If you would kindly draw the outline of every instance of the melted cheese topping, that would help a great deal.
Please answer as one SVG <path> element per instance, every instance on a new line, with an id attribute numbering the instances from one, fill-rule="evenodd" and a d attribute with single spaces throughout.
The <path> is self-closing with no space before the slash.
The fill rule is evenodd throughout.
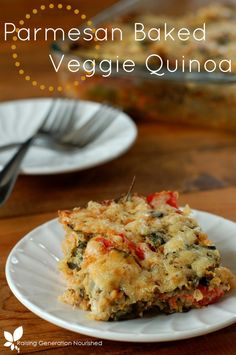
<path id="1" fill-rule="evenodd" d="M 131 313 L 135 310 L 136 316 L 142 314 L 143 310 L 156 306 L 168 312 L 175 311 L 181 311 L 186 307 L 193 307 L 193 302 L 204 299 L 199 286 L 207 282 L 209 287 L 223 287 L 224 291 L 230 288 L 230 273 L 219 267 L 220 259 L 219 253 L 199 227 L 197 221 L 192 218 L 188 207 L 181 212 L 176 205 L 177 194 L 169 192 L 164 192 L 145 198 L 134 194 L 128 201 L 126 196 L 118 201 L 89 202 L 87 208 L 76 208 L 72 211 L 66 211 L 60 212 L 60 219 L 66 230 L 66 237 L 63 244 L 64 258 L 59 265 L 68 280 L 69 287 L 62 299 L 67 302 L 78 305 L 84 309 L 91 310 L 96 319 L 108 320 L 115 319 Z M 172 299 L 178 294 L 185 295 L 180 304 Z M 186 297 L 186 293 L 192 293 L 193 298 Z M 172 301 L 165 302 L 166 297 Z"/>

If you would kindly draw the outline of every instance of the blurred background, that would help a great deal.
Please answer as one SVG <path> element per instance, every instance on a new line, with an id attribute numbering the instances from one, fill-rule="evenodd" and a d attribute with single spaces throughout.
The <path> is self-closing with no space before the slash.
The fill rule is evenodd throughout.
<path id="1" fill-rule="evenodd" d="M 151 76 L 146 71 L 142 79 L 138 77 L 131 78 L 120 75 L 116 77 L 102 78 L 100 74 L 81 82 L 81 71 L 72 75 L 64 65 L 59 71 L 59 76 L 54 70 L 49 57 L 51 50 L 51 40 L 45 41 L 43 35 L 39 35 L 36 41 L 4 41 L 2 30 L 0 34 L 1 47 L 0 78 L 0 100 L 16 99 L 28 97 L 66 96 L 102 102 L 108 102 L 123 109 L 136 119 L 157 119 L 166 123 L 182 124 L 231 130 L 236 130 L 236 85 L 228 84 L 223 81 L 215 85 L 207 79 L 202 83 L 184 79 L 184 76 L 174 81 L 161 80 L 157 77 L 153 80 L 149 80 Z M 98 52 L 94 50 L 83 54 L 83 59 L 91 59 L 95 54 L 103 58 L 115 58 L 119 54 L 121 61 L 125 58 L 132 58 L 139 64 L 144 63 L 148 54 L 157 53 L 164 59 L 171 58 L 172 66 L 176 55 L 180 62 L 182 55 L 187 59 L 199 59 L 201 63 L 212 57 L 217 63 L 223 58 L 229 58 L 233 60 L 233 72 L 236 72 L 236 27 L 234 23 L 236 18 L 236 7 L 222 8 L 218 6 L 228 3 L 236 5 L 234 0 L 205 1 L 199 0 L 181 1 L 181 5 L 178 0 L 166 1 L 162 0 L 158 2 L 150 0 L 145 2 L 137 0 L 135 5 L 124 20 L 126 28 L 132 21 L 132 15 L 139 9 L 133 19 L 145 23 L 147 28 L 162 26 L 165 20 L 170 27 L 175 26 L 191 28 L 201 27 L 206 21 L 207 31 L 207 38 L 205 42 L 188 41 L 153 43 L 147 41 L 139 42 L 132 41 L 126 43 L 126 33 L 122 43 L 115 43 L 111 46 L 107 43 L 102 43 Z M 58 0 L 54 2 L 38 0 L 32 2 L 28 0 L 1 0 L 1 22 L 12 22 L 19 26 L 33 28 L 46 27 L 63 28 L 65 32 L 70 28 L 88 25 L 86 21 L 118 1 L 111 0 L 97 1 L 74 0 L 62 2 L 63 10 L 57 8 L 62 3 Z M 81 49 L 74 50 L 75 41 L 71 47 L 58 46 L 60 56 L 56 58 L 58 51 L 53 51 L 54 58 L 57 63 L 61 60 L 61 55 L 65 54 L 65 65 L 68 58 L 67 52 L 81 60 Z M 195 10 L 209 5 L 208 9 L 199 12 Z M 111 26 L 114 20 L 112 18 L 107 22 Z M 214 78 L 218 74 L 214 72 L 209 77 Z M 60 85 L 67 89 L 57 90 Z M 85 15 L 86 19 L 81 21 L 81 15 Z M 136 0 L 123 1 L 127 4 Z M 73 13 L 79 10 L 79 16 Z M 16 45 L 16 49 L 12 51 L 12 46 Z M 184 20 L 179 18 L 185 14 Z M 146 17 L 145 12 L 150 13 Z"/>
<path id="2" fill-rule="evenodd" d="M 58 176 L 55 183 L 54 177 L 40 177 L 21 176 L 18 182 L 18 188 L 14 192 L 7 206 L 1 211 L 2 215 L 8 215 L 10 210 L 17 214 L 22 204 L 20 191 L 27 185 L 26 193 L 34 195 L 34 205 L 37 212 L 44 211 L 47 206 L 53 211 L 54 205 L 41 199 L 40 189 L 51 195 L 51 201 L 61 199 L 61 208 L 75 206 L 78 202 L 78 195 L 83 202 L 95 198 L 100 199 L 113 197 L 126 190 L 133 176 L 137 175 L 136 190 L 145 194 L 153 190 L 174 189 L 188 193 L 193 191 L 197 193 L 201 190 L 212 190 L 212 199 L 214 200 L 214 190 L 223 191 L 236 184 L 236 176 L 234 172 L 236 168 L 236 141 L 235 137 L 236 123 L 236 95 L 235 84 L 213 85 L 206 82 L 200 85 L 192 82 L 162 83 L 147 83 L 137 78 L 131 81 L 118 78 L 101 80 L 96 78 L 89 79 L 76 90 L 65 92 L 71 97 L 80 97 L 93 100 L 109 102 L 127 111 L 138 126 L 139 136 L 135 146 L 124 156 L 110 163 L 82 172 Z M 52 69 L 48 56 L 50 48 L 50 41 L 28 42 L 17 41 L 17 58 L 13 58 L 12 41 L 3 42 L 3 31 L 0 31 L 0 101 L 39 97 L 52 97 L 66 94 L 48 91 L 49 86 L 57 87 L 60 83 L 59 77 Z M 39 9 L 41 5 L 53 3 L 56 8 L 62 2 L 64 7 L 69 5 L 77 9 L 89 19 L 117 1 L 111 0 L 96 1 L 92 0 L 49 1 L 35 0 L 1 0 L 1 23 L 10 22 L 17 23 L 24 19 L 24 27 L 61 27 L 65 30 L 79 25 L 77 16 L 72 15 L 71 11 L 47 10 L 32 14 L 33 9 Z M 235 10 L 210 12 L 208 22 L 220 18 L 222 28 L 216 31 L 214 42 L 220 41 L 218 48 L 225 55 L 225 45 L 229 43 L 228 33 L 232 35 L 230 49 L 235 54 L 236 33 Z M 157 5 L 158 14 L 163 15 L 162 22 L 167 19 L 166 14 L 174 15 L 172 19 L 177 19 L 177 15 L 187 12 L 194 18 L 196 8 L 210 3 L 216 6 L 225 1 L 204 1 L 200 0 L 172 1 L 151 2 Z M 23 63 L 31 80 L 27 81 L 15 65 L 17 59 Z M 202 55 L 209 56 L 208 50 L 214 51 L 216 47 L 207 44 L 201 50 Z M 32 85 L 32 77 L 35 81 L 45 83 L 44 89 Z M 31 204 L 24 200 L 25 210 L 31 211 Z M 142 5 L 148 10 L 147 1 L 141 1 Z M 64 81 L 70 81 L 70 77 L 64 76 Z M 25 18 L 30 13 L 30 19 Z M 73 184 L 74 190 L 69 189 Z M 174 53 L 179 54 L 175 48 Z M 200 200 L 198 205 L 202 207 Z"/>

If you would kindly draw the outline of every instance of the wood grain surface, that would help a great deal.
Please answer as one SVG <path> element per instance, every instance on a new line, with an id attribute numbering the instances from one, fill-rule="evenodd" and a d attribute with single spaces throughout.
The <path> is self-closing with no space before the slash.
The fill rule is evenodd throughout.
<path id="1" fill-rule="evenodd" d="M 71 208 L 92 199 L 96 200 L 115 197 L 127 190 L 133 175 L 137 177 L 135 190 L 144 194 L 163 189 L 178 189 L 181 193 L 180 204 L 189 203 L 191 207 L 215 213 L 236 221 L 236 134 L 193 128 L 162 125 L 144 120 L 138 122 L 139 135 L 135 145 L 123 156 L 110 163 L 82 172 L 52 176 L 20 176 L 9 200 L 0 210 L 0 328 L 0 354 L 14 354 L 4 347 L 3 329 L 12 332 L 21 324 L 24 328 L 24 339 L 30 341 L 86 341 L 95 339 L 68 331 L 55 326 L 41 319 L 26 309 L 14 296 L 7 285 L 4 271 L 6 259 L 13 246 L 31 229 L 56 216 L 58 209 Z M 49 346 L 45 347 L 21 346 L 21 353 L 56 354 L 121 354 L 198 355 L 202 354 L 215 355 L 236 354 L 236 324 L 208 335 L 181 341 L 149 344 L 115 342 L 103 340 L 102 346 Z M 0 32 L 1 39 L 0 52 L 0 101 L 41 96 L 48 96 L 48 93 L 36 90 L 18 75 L 12 61 L 9 43 L 2 43 L 2 32 Z M 45 61 L 45 55 L 48 51 L 48 45 L 42 45 L 36 56 L 35 49 L 19 43 L 20 54 L 30 72 L 36 76 L 56 84 L 57 79 Z M 9 22 L 19 20 L 34 7 L 40 6 L 41 1 L 34 0 L 34 4 L 29 0 L 1 0 L 0 9 L 0 20 Z M 90 16 L 115 1 L 73 0 L 67 2 L 75 5 L 83 12 Z M 68 25 L 68 15 L 64 14 L 56 18 L 49 14 L 48 20 L 52 25 L 59 22 L 64 26 Z"/>

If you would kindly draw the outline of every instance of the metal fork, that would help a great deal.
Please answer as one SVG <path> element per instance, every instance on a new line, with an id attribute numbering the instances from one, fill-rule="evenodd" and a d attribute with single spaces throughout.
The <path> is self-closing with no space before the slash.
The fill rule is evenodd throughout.
<path id="1" fill-rule="evenodd" d="M 118 116 L 118 111 L 113 108 L 112 109 L 108 106 L 104 105 L 99 108 L 80 129 L 76 130 L 67 130 L 69 132 L 62 135 L 62 137 L 54 137 L 43 131 L 38 132 L 36 138 L 33 142 L 34 145 L 41 147 L 59 151 L 63 152 L 67 152 L 73 149 L 83 148 L 88 144 L 94 140 L 113 122 L 114 118 Z M 12 143 L 8 143 L 4 145 L 0 145 L 0 153 L 18 147 L 23 143 L 20 142 L 16 142 Z"/>
<path id="2" fill-rule="evenodd" d="M 35 133 L 23 143 L 22 143 L 17 151 L 7 164 L 5 166 L 0 173 L 0 206 L 6 201 L 10 194 L 12 190 L 20 170 L 21 163 L 25 156 L 29 148 L 38 135 L 47 133 L 54 137 L 58 137 L 67 131 L 72 125 L 73 113 L 75 109 L 75 103 L 72 105 L 68 105 L 68 103 L 62 108 L 59 107 L 59 100 L 53 101 L 51 105 L 47 114 L 42 123 Z"/>
<path id="3" fill-rule="evenodd" d="M 63 137 L 62 143 L 69 147 L 79 148 L 83 148 L 92 142 L 100 136 L 110 125 L 118 115 L 119 111 L 106 105 L 102 105 L 79 129 L 70 132 Z"/>
<path id="4" fill-rule="evenodd" d="M 69 145 L 74 148 L 77 147 L 84 147 L 94 140 L 112 123 L 117 114 L 117 110 L 110 110 L 106 107 L 103 106 L 94 113 L 80 129 L 74 131 L 74 113 L 76 106 L 76 101 L 72 104 L 68 105 L 68 104 L 62 107 L 57 99 L 54 104 L 53 102 L 43 122 L 36 132 L 28 139 L 23 143 L 15 154 L 6 165 L 0 173 L 0 206 L 6 201 L 10 194 L 20 171 L 20 167 L 26 153 L 33 142 L 40 134 L 44 136 L 48 135 L 53 140 L 57 143 L 57 142 Z M 68 145 L 66 149 L 68 150 Z"/>

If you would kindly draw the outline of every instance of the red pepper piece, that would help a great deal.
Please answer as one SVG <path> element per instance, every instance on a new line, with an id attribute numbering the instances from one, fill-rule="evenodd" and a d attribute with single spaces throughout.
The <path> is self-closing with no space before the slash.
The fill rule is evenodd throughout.
<path id="1" fill-rule="evenodd" d="M 96 237 L 96 241 L 98 241 L 102 243 L 106 249 L 111 248 L 113 245 L 113 243 L 109 240 L 102 237 L 98 237 L 97 239 Z"/>
<path id="2" fill-rule="evenodd" d="M 218 288 L 209 289 L 208 287 L 204 286 L 199 286 L 198 288 L 201 292 L 203 295 L 203 299 L 197 302 L 198 305 L 203 306 L 204 306 L 215 303 L 222 297 L 224 296 L 225 292 L 222 290 Z"/>
<path id="3" fill-rule="evenodd" d="M 144 251 L 140 248 L 142 247 L 137 246 L 135 252 L 137 256 L 140 260 L 144 260 L 145 258 Z"/>
<path id="4" fill-rule="evenodd" d="M 118 234 L 121 236 L 123 241 L 127 244 L 128 248 L 130 251 L 135 253 L 137 257 L 141 260 L 144 260 L 145 257 L 144 252 L 141 248 L 142 247 L 136 246 L 136 244 L 131 241 L 122 233 Z"/>
<path id="5" fill-rule="evenodd" d="M 161 192 L 157 192 L 152 194 L 148 196 L 147 197 L 146 199 L 149 205 L 154 208 L 159 206 L 163 204 L 167 204 L 174 208 L 178 209 L 177 198 L 178 200 L 178 192 L 167 191 L 163 191 Z"/>

